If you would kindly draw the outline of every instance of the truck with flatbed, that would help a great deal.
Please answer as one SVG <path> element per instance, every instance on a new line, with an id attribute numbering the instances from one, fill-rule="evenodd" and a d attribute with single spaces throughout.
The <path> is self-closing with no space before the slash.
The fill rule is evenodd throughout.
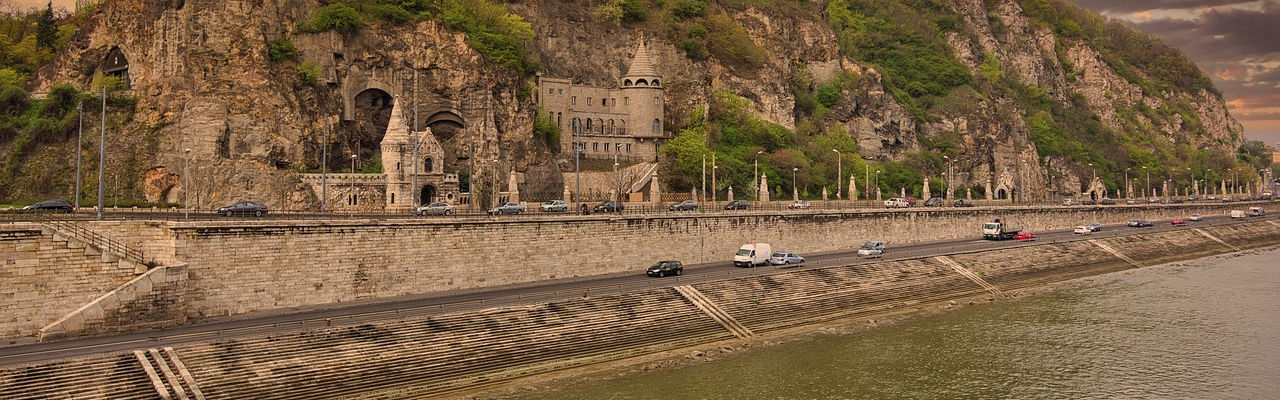
<path id="1" fill-rule="evenodd" d="M 1015 228 L 1010 228 L 1008 224 L 998 219 L 996 219 L 992 222 L 985 223 L 982 228 L 983 234 L 983 238 L 987 240 L 1014 240 L 1020 229 Z"/>

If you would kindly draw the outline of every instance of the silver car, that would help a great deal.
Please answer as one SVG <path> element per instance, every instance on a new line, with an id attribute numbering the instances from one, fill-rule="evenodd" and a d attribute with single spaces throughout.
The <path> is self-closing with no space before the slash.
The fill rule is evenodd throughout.
<path id="1" fill-rule="evenodd" d="M 567 212 L 568 208 L 567 204 L 561 200 L 552 200 L 541 203 L 539 209 L 542 212 Z"/>
<path id="2" fill-rule="evenodd" d="M 500 206 L 488 210 L 488 215 L 513 214 L 520 214 L 525 211 L 525 207 L 519 203 L 512 202 L 508 202 Z"/>
<path id="3" fill-rule="evenodd" d="M 415 213 L 420 216 L 431 215 L 450 215 L 453 213 L 452 208 L 449 204 L 441 202 L 434 202 L 427 205 L 417 208 Z"/>
<path id="4" fill-rule="evenodd" d="M 881 256 L 885 250 L 885 243 L 881 241 L 869 241 L 862 246 L 858 251 L 859 256 L 872 257 Z"/>
<path id="5" fill-rule="evenodd" d="M 769 259 L 770 264 L 775 265 L 803 264 L 806 260 L 804 258 L 794 253 L 788 252 L 774 252 Z"/>

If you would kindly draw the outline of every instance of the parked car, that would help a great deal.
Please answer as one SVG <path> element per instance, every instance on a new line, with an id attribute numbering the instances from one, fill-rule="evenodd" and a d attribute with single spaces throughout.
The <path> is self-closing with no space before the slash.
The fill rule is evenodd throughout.
<path id="1" fill-rule="evenodd" d="M 525 208 L 522 204 L 514 202 L 508 202 L 502 205 L 492 208 L 486 212 L 490 215 L 517 214 L 525 213 Z"/>
<path id="2" fill-rule="evenodd" d="M 1131 205 L 1136 204 L 1136 201 L 1132 199 L 1128 199 L 1127 201 L 1126 199 L 1126 204 Z"/>
<path id="3" fill-rule="evenodd" d="M 1206 199 L 1209 200 L 1218 200 L 1218 196 L 1216 195 L 1208 195 Z"/>
<path id="4" fill-rule="evenodd" d="M 669 211 L 694 211 L 698 209 L 698 205 L 697 201 L 690 199 L 691 200 L 686 200 L 673 204 L 668 207 Z"/>
<path id="5" fill-rule="evenodd" d="M 787 207 L 792 210 L 810 209 L 811 207 L 810 202 L 803 200 L 797 200 L 792 203 Z"/>
<path id="6" fill-rule="evenodd" d="M 1115 205 L 1116 201 L 1110 198 L 1104 198 L 1099 201 L 1100 206 L 1101 205 Z"/>
<path id="7" fill-rule="evenodd" d="M 1103 229 L 1103 225 L 1099 223 L 1096 222 L 1088 224 L 1084 226 L 1089 229 L 1090 229 L 1091 232 L 1098 232 L 1102 230 Z"/>
<path id="8" fill-rule="evenodd" d="M 1242 210 L 1231 210 L 1230 213 L 1230 218 L 1235 219 L 1244 218 L 1246 215 L 1244 211 Z"/>
<path id="9" fill-rule="evenodd" d="M 1163 200 L 1158 197 L 1151 197 L 1148 199 L 1148 203 L 1161 203 L 1162 201 Z"/>
<path id="10" fill-rule="evenodd" d="M 1153 223 L 1145 220 L 1137 219 L 1133 219 L 1127 222 L 1127 226 L 1132 227 L 1154 227 Z"/>
<path id="11" fill-rule="evenodd" d="M 945 199 L 940 197 L 932 197 L 925 201 L 924 206 L 927 207 L 938 207 L 943 205 Z"/>
<path id="12" fill-rule="evenodd" d="M 417 208 L 415 212 L 418 216 L 433 215 L 449 215 L 453 214 L 452 208 L 449 204 L 442 202 L 434 202 L 427 205 Z"/>
<path id="13" fill-rule="evenodd" d="M 662 277 L 670 275 L 681 275 L 683 271 L 683 267 L 681 261 L 669 260 L 659 261 L 647 269 L 646 275 L 654 277 Z"/>
<path id="14" fill-rule="evenodd" d="M 238 215 L 243 216 L 250 216 L 261 217 L 267 214 L 268 210 L 267 206 L 254 202 L 239 202 L 232 205 L 220 208 L 217 210 L 218 214 L 230 217 Z"/>
<path id="15" fill-rule="evenodd" d="M 805 262 L 804 258 L 792 252 L 776 252 L 772 254 L 769 262 L 773 265 L 780 265 L 801 264 Z"/>
<path id="16" fill-rule="evenodd" d="M 539 207 L 539 211 L 544 212 L 568 212 L 568 207 L 567 203 L 562 200 L 552 200 L 541 203 Z"/>
<path id="17" fill-rule="evenodd" d="M 1183 220 L 1174 218 L 1176 219 L 1174 219 L 1170 221 L 1172 226 L 1183 226 L 1187 223 Z"/>
<path id="18" fill-rule="evenodd" d="M 1185 200 L 1181 198 L 1177 197 L 1175 197 L 1168 200 L 1173 204 L 1181 204 L 1185 202 Z"/>
<path id="19" fill-rule="evenodd" d="M 1260 217 L 1265 215 L 1265 212 L 1262 208 L 1258 207 L 1250 207 L 1250 208 L 1247 213 L 1248 216 L 1253 217 Z"/>
<path id="20" fill-rule="evenodd" d="M 1063 207 L 1064 206 L 1071 206 L 1078 205 L 1078 202 L 1073 198 L 1064 198 L 1062 202 Z"/>
<path id="21" fill-rule="evenodd" d="M 1035 235 L 1028 231 L 1024 230 L 1019 232 L 1015 237 L 1015 240 L 1032 240 L 1037 239 Z"/>
<path id="22" fill-rule="evenodd" d="M 1086 199 L 1082 201 L 1081 200 L 1081 205 L 1091 206 L 1093 205 L 1097 205 L 1096 201 L 1092 199 Z"/>
<path id="23" fill-rule="evenodd" d="M 1187 220 L 1193 222 L 1202 221 L 1203 217 L 1201 214 L 1193 214 L 1189 216 Z"/>
<path id="24" fill-rule="evenodd" d="M 896 197 L 888 200 L 884 201 L 884 206 L 887 208 L 905 208 L 913 206 L 906 198 L 900 198 Z"/>
<path id="25" fill-rule="evenodd" d="M 867 241 L 858 251 L 858 255 L 865 257 L 876 257 L 882 255 L 886 248 L 884 241 Z"/>
<path id="26" fill-rule="evenodd" d="M 971 202 L 963 199 L 958 199 L 960 200 L 957 200 L 953 203 L 953 207 L 975 207 L 974 203 Z"/>
<path id="27" fill-rule="evenodd" d="M 67 200 L 59 199 L 52 199 L 48 200 L 42 201 L 23 207 L 22 211 L 37 212 L 53 212 L 70 213 L 74 212 L 74 208 Z"/>
<path id="28" fill-rule="evenodd" d="M 730 202 L 724 206 L 724 210 L 748 210 L 748 203 L 743 200 L 735 200 Z"/>
<path id="29" fill-rule="evenodd" d="M 623 206 L 619 203 L 614 201 L 606 201 L 601 203 L 593 208 L 593 212 L 599 213 L 604 212 L 620 212 L 623 210 Z"/>
<path id="30" fill-rule="evenodd" d="M 1223 202 L 1231 202 L 1235 200 L 1230 196 L 1225 196 L 1225 195 L 1220 198 L 1220 200 Z"/>
<path id="31" fill-rule="evenodd" d="M 1072 231 L 1076 234 L 1090 234 L 1094 231 L 1087 226 L 1078 226 Z"/>

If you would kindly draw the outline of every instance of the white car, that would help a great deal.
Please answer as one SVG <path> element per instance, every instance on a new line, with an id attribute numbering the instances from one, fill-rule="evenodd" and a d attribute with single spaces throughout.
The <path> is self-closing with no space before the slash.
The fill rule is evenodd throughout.
<path id="1" fill-rule="evenodd" d="M 1089 234 L 1093 232 L 1093 229 L 1090 228 L 1086 226 L 1079 226 L 1075 228 L 1073 232 L 1076 234 Z"/>
<path id="2" fill-rule="evenodd" d="M 1202 221 L 1203 217 L 1201 214 L 1193 214 L 1188 217 L 1188 221 Z"/>
<path id="3" fill-rule="evenodd" d="M 858 251 L 858 255 L 864 257 L 881 256 L 885 250 L 885 243 L 881 241 L 868 241 Z"/>

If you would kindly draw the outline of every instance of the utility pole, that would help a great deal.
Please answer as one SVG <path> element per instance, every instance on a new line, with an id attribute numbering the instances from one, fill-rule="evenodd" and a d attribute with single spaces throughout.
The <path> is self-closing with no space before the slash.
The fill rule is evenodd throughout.
<path id="1" fill-rule="evenodd" d="M 80 207 L 81 189 L 81 170 L 83 122 L 83 100 L 77 104 L 77 113 L 79 121 L 79 125 L 77 138 L 76 155 L 76 174 L 74 194 L 74 206 L 77 211 Z"/>
<path id="2" fill-rule="evenodd" d="M 842 189 L 841 185 L 842 177 L 842 154 L 837 148 L 832 150 L 838 154 L 838 174 L 835 184 L 837 188 L 837 198 L 838 200 L 842 198 Z"/>
<path id="3" fill-rule="evenodd" d="M 329 146 L 329 133 L 331 129 L 331 121 L 329 116 L 323 116 L 324 132 L 324 138 L 322 142 L 322 154 L 321 158 L 322 180 L 322 193 L 320 206 L 320 210 L 322 213 L 327 212 L 326 203 L 327 205 L 327 149 Z"/>
<path id="4" fill-rule="evenodd" d="M 759 201 L 761 190 L 759 178 L 758 165 L 758 159 L 759 155 L 763 153 L 763 151 L 758 151 L 755 156 L 753 160 L 754 167 L 753 168 L 753 187 L 755 187 L 755 195 L 754 200 Z"/>
<path id="5" fill-rule="evenodd" d="M 104 197 L 105 153 L 105 133 L 106 111 L 106 87 L 104 84 L 101 90 L 102 113 L 99 145 L 98 191 L 97 219 L 102 221 L 104 212 Z"/>
<path id="6" fill-rule="evenodd" d="M 716 183 L 716 171 L 718 167 L 716 164 L 716 156 L 714 152 L 712 155 L 712 172 L 711 179 L 712 177 L 711 194 L 711 204 L 714 206 L 718 199 L 718 189 Z"/>
<path id="7" fill-rule="evenodd" d="M 705 154 L 702 158 L 702 171 L 701 190 L 699 194 L 701 198 L 699 203 L 705 203 L 706 183 L 706 158 Z"/>
<path id="8" fill-rule="evenodd" d="M 418 71 L 414 67 L 413 76 L 413 98 L 411 102 L 413 109 L 413 133 L 412 135 L 414 143 L 413 150 L 413 180 L 412 206 L 415 210 L 419 206 L 421 201 L 430 199 L 420 199 L 418 176 L 419 172 L 419 158 L 418 149 L 420 142 L 418 135 L 418 108 L 416 103 L 417 99 L 417 87 Z"/>

